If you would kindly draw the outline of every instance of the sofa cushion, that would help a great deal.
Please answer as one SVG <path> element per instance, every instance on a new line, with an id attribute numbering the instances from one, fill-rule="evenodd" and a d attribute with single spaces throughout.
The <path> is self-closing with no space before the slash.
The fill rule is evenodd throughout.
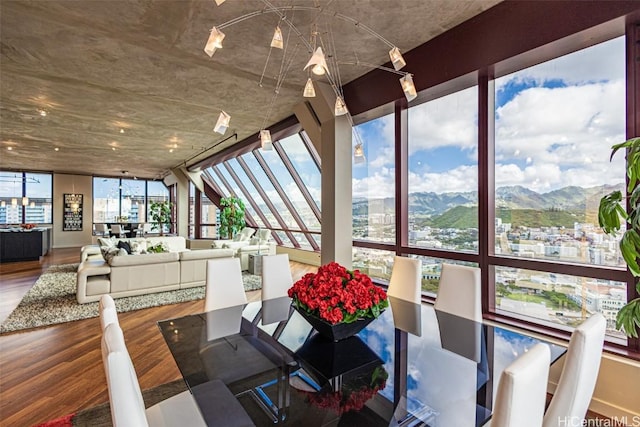
<path id="1" fill-rule="evenodd" d="M 147 252 L 147 244 L 146 240 L 145 240 L 139 239 L 141 240 L 132 240 L 130 241 L 131 253 L 136 254 L 143 254 Z"/>
<path id="2" fill-rule="evenodd" d="M 191 260 L 206 259 L 224 257 L 231 257 L 234 255 L 234 251 L 231 249 L 206 249 L 200 250 L 185 251 L 178 253 L 181 261 Z"/>
<path id="3" fill-rule="evenodd" d="M 145 264 L 155 264 L 178 261 L 179 259 L 179 253 L 168 252 L 166 253 L 143 254 L 137 255 L 113 257 L 109 263 L 111 267 L 117 267 L 138 265 Z"/>

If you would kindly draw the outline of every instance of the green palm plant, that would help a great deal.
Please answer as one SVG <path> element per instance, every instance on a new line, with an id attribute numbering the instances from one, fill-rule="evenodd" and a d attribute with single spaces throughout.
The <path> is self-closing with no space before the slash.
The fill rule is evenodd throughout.
<path id="1" fill-rule="evenodd" d="M 636 279 L 636 292 L 640 293 L 640 267 L 638 260 L 640 256 L 640 188 L 638 184 L 640 180 L 640 137 L 635 137 L 612 147 L 611 160 L 617 151 L 623 148 L 627 150 L 626 172 L 628 180 L 627 192 L 628 198 L 619 191 L 614 191 L 603 197 L 600 201 L 598 216 L 600 226 L 606 234 L 615 235 L 621 228 L 622 222 L 626 223 L 626 230 L 623 234 L 620 243 L 621 253 L 631 273 Z M 616 327 L 623 330 L 629 336 L 637 338 L 640 325 L 640 298 L 635 298 L 622 307 L 616 318 Z M 622 204 L 628 202 L 629 210 Z"/>
<path id="2" fill-rule="evenodd" d="M 230 239 L 232 239 L 234 235 L 245 227 L 245 205 L 241 199 L 234 197 L 223 197 L 220 201 L 220 216 L 219 233 L 221 237 L 226 236 Z"/>

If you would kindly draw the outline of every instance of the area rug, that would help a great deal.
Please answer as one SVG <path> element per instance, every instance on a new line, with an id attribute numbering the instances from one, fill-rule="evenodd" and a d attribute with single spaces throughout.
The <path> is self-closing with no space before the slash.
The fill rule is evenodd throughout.
<path id="1" fill-rule="evenodd" d="M 63 417 L 40 424 L 33 427 L 108 427 L 112 426 L 111 416 L 109 402 L 82 410 L 74 414 L 67 415 Z M 146 408 L 152 406 L 174 395 L 186 390 L 186 386 L 184 380 L 177 380 L 142 392 Z"/>
<path id="2" fill-rule="evenodd" d="M 78 264 L 65 264 L 50 266 L 40 277 L 23 298 L 16 308 L 0 326 L 0 334 L 20 330 L 29 329 L 99 316 L 97 302 L 83 304 L 79 304 L 76 299 L 76 273 Z M 205 286 L 115 299 L 118 312 L 126 312 L 140 309 L 189 301 L 203 299 L 205 294 Z M 243 278 L 244 286 L 246 291 L 261 289 L 261 277 L 243 272 Z"/>

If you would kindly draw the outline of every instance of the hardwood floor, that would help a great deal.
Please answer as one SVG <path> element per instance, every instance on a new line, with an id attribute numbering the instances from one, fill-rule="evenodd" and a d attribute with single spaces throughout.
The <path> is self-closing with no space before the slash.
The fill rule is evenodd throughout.
<path id="1" fill-rule="evenodd" d="M 69 414 L 108 401 L 108 396 L 101 356 L 100 343 L 101 336 L 99 318 L 92 318 L 49 327 L 0 335 L 0 426 L 27 427 Z M 180 374 L 156 326 L 158 320 L 185 315 L 202 311 L 205 303 L 201 300 L 118 314 L 130 353 L 138 375 L 141 388 L 146 389 L 180 378 Z M 0 264 L 0 322 L 5 319 L 48 266 L 79 262 L 79 247 L 53 250 L 39 261 Z M 316 268 L 303 264 L 292 262 L 292 272 L 294 280 Z M 260 298 L 260 291 L 248 292 L 248 299 L 253 300 Z"/>

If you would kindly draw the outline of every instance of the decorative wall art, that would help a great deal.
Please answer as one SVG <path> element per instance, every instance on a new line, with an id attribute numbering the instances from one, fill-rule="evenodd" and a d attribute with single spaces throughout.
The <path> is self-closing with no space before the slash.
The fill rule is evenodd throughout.
<path id="1" fill-rule="evenodd" d="M 64 194 L 63 221 L 63 231 L 82 231 L 83 226 L 82 222 L 83 196 L 82 194 Z"/>

